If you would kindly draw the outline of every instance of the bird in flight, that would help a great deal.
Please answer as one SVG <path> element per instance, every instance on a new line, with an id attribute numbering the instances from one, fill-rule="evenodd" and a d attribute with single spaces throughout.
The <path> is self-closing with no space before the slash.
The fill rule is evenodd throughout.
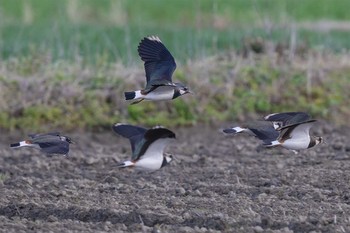
<path id="1" fill-rule="evenodd" d="M 60 154 L 67 155 L 69 151 L 69 145 L 73 142 L 71 138 L 66 136 L 61 136 L 60 133 L 56 132 L 50 132 L 52 133 L 36 134 L 29 134 L 29 139 L 15 143 L 11 144 L 10 145 L 11 148 L 30 147 L 38 149 L 48 154 Z"/>
<path id="2" fill-rule="evenodd" d="M 264 117 L 264 121 L 257 121 L 244 124 L 243 125 L 224 129 L 223 132 L 226 134 L 237 134 L 243 132 L 245 132 L 256 137 L 262 141 L 264 146 L 267 147 L 281 146 L 287 149 L 293 150 L 296 154 L 297 150 L 298 150 L 311 148 L 323 142 L 323 138 L 316 136 L 310 136 L 310 130 L 313 124 L 316 120 L 312 119 L 308 113 L 302 112 L 285 112 L 281 113 L 276 113 L 270 114 Z"/>
<path id="3" fill-rule="evenodd" d="M 166 146 L 176 138 L 175 133 L 165 128 L 160 127 L 156 127 L 149 129 L 142 128 L 142 127 L 119 123 L 112 126 L 115 133 L 129 139 L 131 145 L 132 151 L 131 161 L 126 161 L 118 165 L 119 168 L 132 167 L 138 168 L 141 170 L 151 171 L 155 171 L 161 168 L 170 163 L 173 159 L 172 155 L 163 153 Z"/>
<path id="4" fill-rule="evenodd" d="M 313 119 L 312 120 L 310 115 L 304 112 L 287 112 L 283 113 L 276 113 L 268 115 L 265 118 L 266 121 L 271 121 L 280 126 L 275 129 L 280 132 L 278 138 L 265 143 L 264 145 L 268 147 L 279 146 L 295 151 L 298 150 L 311 148 L 323 142 L 323 138 L 318 136 L 310 136 L 310 130 L 313 124 L 317 120 Z"/>
<path id="5" fill-rule="evenodd" d="M 160 100 L 170 100 L 191 92 L 184 84 L 178 83 L 174 83 L 172 80 L 172 75 L 176 68 L 176 64 L 174 58 L 162 42 L 157 36 L 149 36 L 142 39 L 138 47 L 138 53 L 141 58 L 144 62 L 144 67 L 146 75 L 146 87 L 142 90 L 132 91 L 124 93 L 126 100 L 136 100 L 131 104 L 135 104 L 145 100 L 157 101 Z"/>

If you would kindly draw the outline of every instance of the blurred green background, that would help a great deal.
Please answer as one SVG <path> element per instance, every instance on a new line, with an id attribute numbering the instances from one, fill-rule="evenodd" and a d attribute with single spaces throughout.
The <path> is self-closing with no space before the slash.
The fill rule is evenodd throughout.
<path id="1" fill-rule="evenodd" d="M 241 120 L 247 117 L 255 117 L 273 111 L 288 111 L 301 110 L 308 111 L 316 116 L 343 124 L 349 115 L 349 74 L 350 69 L 348 51 L 350 47 L 350 0 L 310 0 L 306 1 L 284 0 L 175 0 L 62 0 L 58 1 L 38 0 L 0 0 L 0 7 L 0 120 L 0 128 L 13 130 L 25 127 L 36 130 L 54 127 L 69 129 L 76 127 L 84 129 L 108 128 L 111 123 L 122 120 L 143 124 L 170 124 L 181 125 L 232 120 Z M 170 103 L 145 103 L 129 107 L 123 100 L 123 91 L 143 88 L 144 79 L 142 63 L 137 54 L 137 45 L 143 36 L 157 34 L 172 53 L 178 64 L 174 79 L 187 83 L 197 94 L 193 96 L 185 96 Z"/>
<path id="2" fill-rule="evenodd" d="M 338 51 L 350 48 L 349 31 L 349 25 L 335 24 L 337 20 L 343 22 L 350 20 L 350 1 L 346 0 L 331 1 L 327 0 L 310 0 L 302 2 L 293 0 L 183 0 L 169 1 L 165 0 L 113 0 L 62 0 L 58 1 L 36 0 L 18 0 L 12 1 L 0 0 L 0 15 L 1 55 L 3 59 L 30 53 L 31 50 L 50 51 L 55 58 L 64 59 L 72 59 L 78 55 L 89 61 L 94 61 L 96 55 L 105 53 L 109 59 L 130 63 L 139 62 L 136 52 L 136 46 L 141 38 L 146 35 L 157 34 L 164 40 L 171 51 L 176 51 L 176 58 L 184 60 L 211 55 L 224 50 L 240 47 L 244 38 L 258 36 L 273 41 L 284 41 L 289 40 L 293 27 L 298 27 L 298 40 L 306 42 L 311 47 L 325 47 Z"/>

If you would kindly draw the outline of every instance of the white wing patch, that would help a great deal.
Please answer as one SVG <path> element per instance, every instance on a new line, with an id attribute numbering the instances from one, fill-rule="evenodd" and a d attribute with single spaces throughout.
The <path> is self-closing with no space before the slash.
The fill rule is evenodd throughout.
<path id="1" fill-rule="evenodd" d="M 282 125 L 282 123 L 280 122 L 273 122 L 273 126 L 275 130 L 278 130 Z"/>
<path id="2" fill-rule="evenodd" d="M 239 133 L 244 131 L 248 129 L 244 128 L 242 128 L 238 126 L 238 127 L 231 128 L 237 132 L 235 133 Z"/>
<path id="3" fill-rule="evenodd" d="M 148 39 L 153 41 L 157 41 L 161 43 L 162 43 L 162 42 L 158 36 L 156 36 L 152 35 L 152 36 L 147 37 Z"/>
<path id="4" fill-rule="evenodd" d="M 114 126 L 117 126 L 115 127 L 122 125 L 128 125 L 125 123 L 115 123 Z"/>
<path id="5" fill-rule="evenodd" d="M 164 127 L 160 125 L 157 125 L 152 128 L 153 129 L 164 128 Z"/>
<path id="6" fill-rule="evenodd" d="M 264 117 L 265 120 L 267 120 L 272 116 L 277 115 L 275 114 L 280 114 L 278 113 L 274 113 L 270 114 Z"/>

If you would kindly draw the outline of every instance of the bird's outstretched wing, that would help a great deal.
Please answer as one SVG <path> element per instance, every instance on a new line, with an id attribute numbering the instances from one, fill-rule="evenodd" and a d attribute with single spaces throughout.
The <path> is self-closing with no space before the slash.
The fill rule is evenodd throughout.
<path id="1" fill-rule="evenodd" d="M 139 55 L 144 62 L 145 71 L 147 80 L 146 89 L 147 90 L 152 88 L 152 86 L 172 85 L 172 74 L 176 68 L 176 64 L 174 58 L 168 50 L 157 36 L 149 36 L 142 39 L 138 47 L 138 51 Z"/>
<path id="2" fill-rule="evenodd" d="M 69 150 L 69 143 L 65 141 L 57 140 L 55 141 L 50 141 L 38 143 L 42 151 L 48 154 L 61 154 L 65 155 L 68 154 Z"/>
<path id="3" fill-rule="evenodd" d="M 53 136 L 60 136 L 60 133 L 58 132 L 51 132 L 47 133 L 35 134 L 28 134 L 29 137 L 33 139 L 33 138 L 40 137 L 48 135 Z"/>
<path id="4" fill-rule="evenodd" d="M 266 126 L 256 127 L 249 128 L 257 138 L 265 142 L 268 141 L 272 141 L 277 139 L 279 135 L 279 132 L 275 130 L 275 129 L 272 124 L 270 126 L 264 125 Z"/>
<path id="5" fill-rule="evenodd" d="M 281 113 L 276 113 L 270 114 L 264 117 L 265 121 L 279 122 L 281 123 L 277 130 L 281 130 L 283 127 L 290 126 L 296 124 L 305 122 L 311 119 L 311 117 L 308 113 L 302 112 L 285 112 Z"/>
<path id="6" fill-rule="evenodd" d="M 141 147 L 142 145 L 144 136 L 147 131 L 147 129 L 137 126 L 130 125 L 126 124 L 118 123 L 112 126 L 114 132 L 124 137 L 129 139 L 131 146 L 133 155 L 134 154 L 136 149 Z"/>

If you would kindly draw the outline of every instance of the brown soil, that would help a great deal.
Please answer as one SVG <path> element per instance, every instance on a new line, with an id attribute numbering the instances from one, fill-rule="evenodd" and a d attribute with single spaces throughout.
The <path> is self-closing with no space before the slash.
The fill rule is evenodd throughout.
<path id="1" fill-rule="evenodd" d="M 321 124 L 321 128 L 314 130 L 315 134 L 324 136 L 327 143 L 313 149 L 302 151 L 296 155 L 282 148 L 266 149 L 258 147 L 257 140 L 251 137 L 242 135 L 227 137 L 220 133 L 217 127 L 202 127 L 173 129 L 177 134 L 177 143 L 166 150 L 176 156 L 177 160 L 160 170 L 149 174 L 126 169 L 118 170 L 113 166 L 118 162 L 129 158 L 130 150 L 128 141 L 109 132 L 101 134 L 77 133 L 71 135 L 78 143 L 71 147 L 70 157 L 54 156 L 47 156 L 29 148 L 10 150 L 8 144 L 22 138 L 18 135 L 0 135 L 0 231 L 9 232 L 200 232 L 350 232 L 350 146 L 349 141 L 350 129 Z"/>

